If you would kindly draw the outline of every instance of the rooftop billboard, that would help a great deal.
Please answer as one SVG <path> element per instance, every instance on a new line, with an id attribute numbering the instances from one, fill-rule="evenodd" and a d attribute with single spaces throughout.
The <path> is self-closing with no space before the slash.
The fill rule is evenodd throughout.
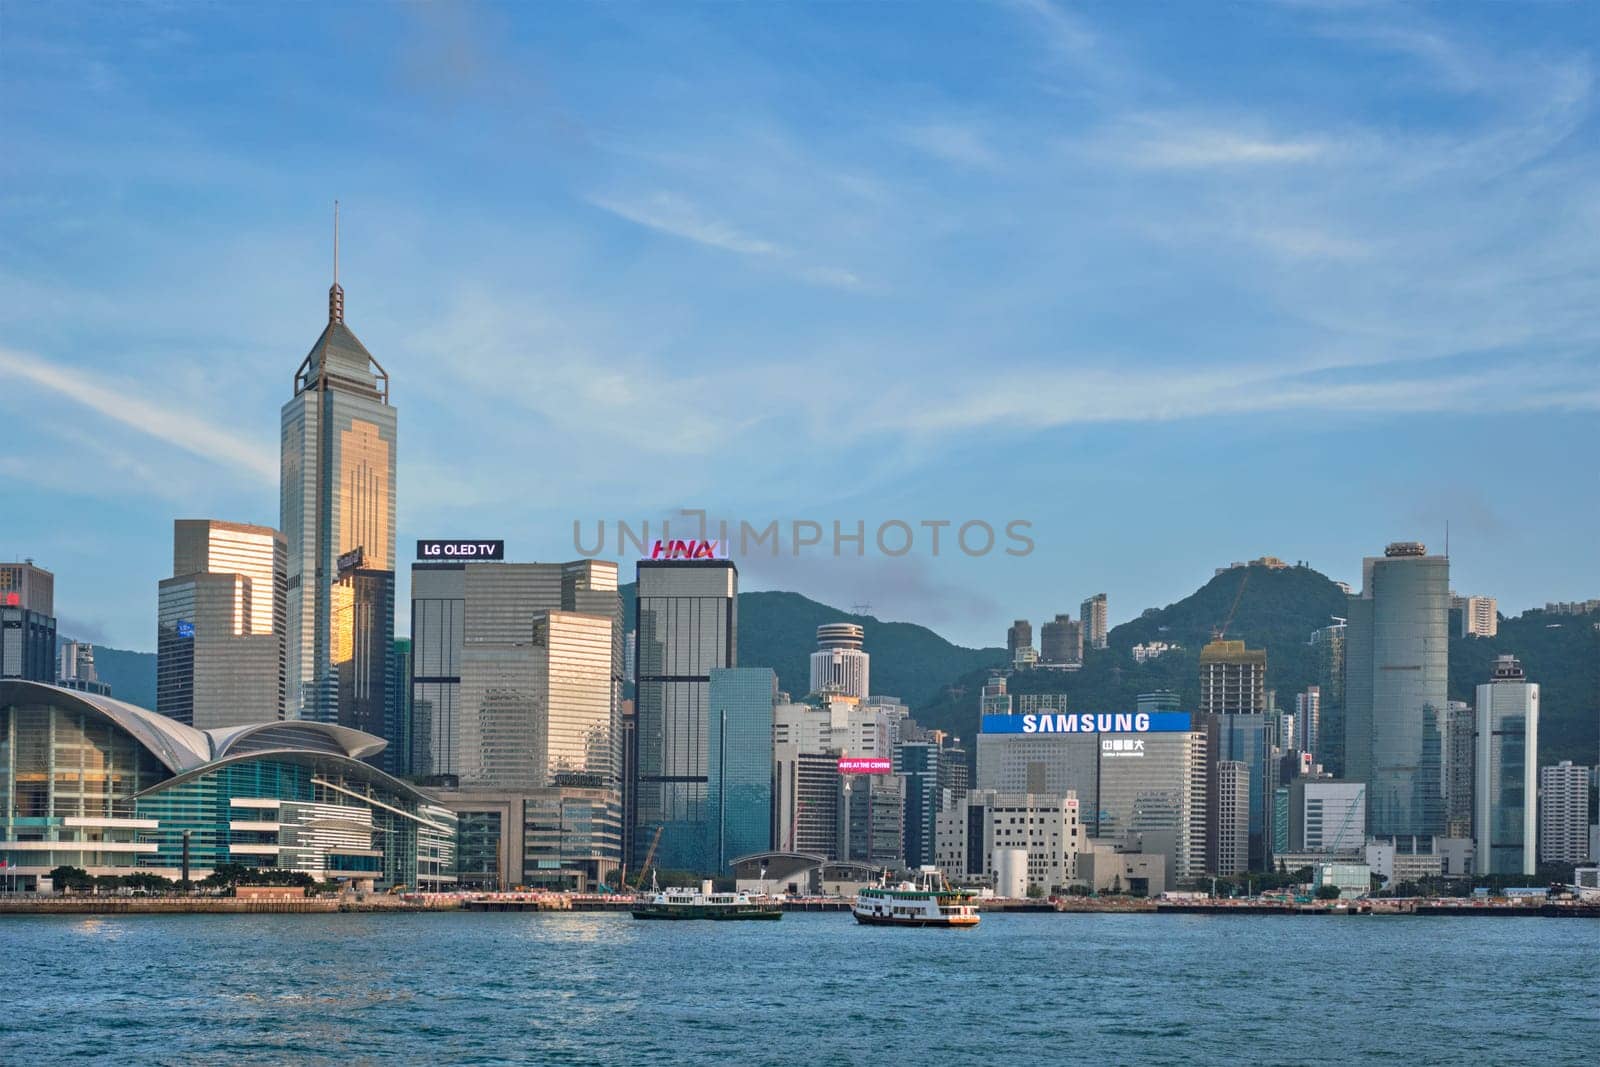
<path id="1" fill-rule="evenodd" d="M 1192 730 L 1190 713 L 1179 711 L 1158 712 L 1082 713 L 1050 713 L 1015 715 L 983 715 L 981 730 L 985 734 L 1131 733 L 1186 732 Z"/>

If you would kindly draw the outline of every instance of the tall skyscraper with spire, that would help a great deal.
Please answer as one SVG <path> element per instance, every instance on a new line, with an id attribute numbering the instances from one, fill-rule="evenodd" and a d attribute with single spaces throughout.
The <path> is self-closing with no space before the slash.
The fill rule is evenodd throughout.
<path id="1" fill-rule="evenodd" d="M 386 737 L 392 743 L 379 762 L 397 758 L 399 729 L 387 691 L 393 632 L 396 553 L 396 412 L 389 402 L 389 376 L 346 325 L 343 289 L 338 282 L 338 212 L 335 204 L 334 279 L 329 290 L 328 323 L 294 375 L 292 396 L 281 412 L 281 528 L 287 539 L 287 597 L 288 717 L 346 725 Z"/>

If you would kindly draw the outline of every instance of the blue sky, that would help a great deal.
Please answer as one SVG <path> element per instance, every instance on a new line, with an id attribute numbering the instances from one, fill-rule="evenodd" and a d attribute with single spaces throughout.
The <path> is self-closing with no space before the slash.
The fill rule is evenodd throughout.
<path id="1" fill-rule="evenodd" d="M 1029 557 L 929 555 L 925 541 L 903 559 L 757 556 L 740 561 L 745 588 L 781 588 L 928 624 L 964 643 L 998 643 L 1013 616 L 1040 620 L 1105 590 L 1114 623 L 1188 594 L 1224 562 L 1271 553 L 1358 582 L 1361 558 L 1397 538 L 1440 541 L 1448 519 L 1456 588 L 1500 596 L 1503 611 L 1598 594 L 1596 445 L 1600 445 L 1600 144 L 1594 115 L 1598 10 L 1591 5 L 1175 4 L 324 5 L 34 4 L 12 0 L 0 26 L 0 557 L 32 556 L 55 570 L 63 631 L 124 647 L 153 647 L 156 582 L 168 574 L 173 517 L 277 523 L 277 413 L 325 317 L 331 200 L 343 201 L 342 275 L 351 326 L 391 372 L 400 421 L 400 550 L 421 536 L 506 537 L 514 559 L 572 558 L 572 522 L 658 519 L 687 506 L 750 521 L 1029 520 L 1037 547 Z"/>

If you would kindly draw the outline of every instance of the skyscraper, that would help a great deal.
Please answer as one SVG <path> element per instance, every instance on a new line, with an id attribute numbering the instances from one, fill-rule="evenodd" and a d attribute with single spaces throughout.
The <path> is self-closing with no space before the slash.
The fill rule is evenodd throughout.
<path id="1" fill-rule="evenodd" d="M 157 712 L 202 730 L 284 719 L 286 707 L 286 544 L 283 535 L 269 527 L 203 519 L 174 521 L 173 576 L 159 582 L 157 649 Z"/>
<path id="2" fill-rule="evenodd" d="M 1216 764 L 1217 855 L 1214 864 L 1214 873 L 1225 876 L 1237 875 L 1249 870 L 1250 767 L 1241 761 L 1222 760 Z"/>
<path id="3" fill-rule="evenodd" d="M 725 872 L 734 858 L 771 848 L 773 799 L 773 712 L 778 693 L 776 674 L 768 667 L 711 669 L 709 687 L 711 721 L 707 761 L 707 837 L 704 850 L 711 862 L 710 870 Z"/>
<path id="4" fill-rule="evenodd" d="M 563 641 L 580 640 L 585 673 L 573 698 L 582 704 L 578 710 L 558 686 L 549 692 L 554 703 L 533 712 L 537 717 L 574 715 L 585 733 L 600 725 L 593 709 L 596 683 L 606 703 L 606 745 L 615 749 L 608 788 L 617 789 L 620 782 L 620 742 L 616 739 L 621 687 L 621 605 L 617 588 L 617 564 L 608 561 L 580 560 L 566 563 L 422 562 L 413 563 L 411 619 L 413 774 L 452 777 L 468 788 L 520 789 L 539 776 L 516 762 L 528 756 L 518 738 L 525 700 L 543 701 L 543 681 L 530 690 L 527 672 L 540 670 L 534 659 L 550 665 L 551 649 L 534 645 L 535 619 L 549 613 L 600 617 L 606 625 L 579 625 L 568 617 L 555 620 L 557 674 L 549 681 L 560 682 Z M 598 683 L 588 676 L 594 656 L 604 654 L 605 678 Z"/>
<path id="5" fill-rule="evenodd" d="M 54 683 L 56 676 L 56 624 L 53 601 L 53 574 L 28 561 L 0 564 L 0 677 Z"/>
<path id="6" fill-rule="evenodd" d="M 1335 776 L 1343 775 L 1344 769 L 1345 646 L 1347 629 L 1344 620 L 1340 619 L 1332 625 L 1313 631 L 1309 643 L 1312 649 L 1316 681 L 1320 694 L 1320 717 L 1318 745 L 1314 756 Z"/>
<path id="7" fill-rule="evenodd" d="M 1205 644 L 1200 654 L 1200 714 L 1263 714 L 1267 713 L 1266 680 L 1267 657 L 1265 650 L 1248 650 L 1243 640 L 1217 640 Z"/>
<path id="8" fill-rule="evenodd" d="M 1570 761 L 1562 761 L 1557 765 L 1540 767 L 1539 812 L 1539 858 L 1541 862 L 1578 864 L 1590 859 L 1589 816 L 1590 769 L 1585 766 L 1576 766 Z"/>
<path id="9" fill-rule="evenodd" d="M 937 817 L 940 807 L 941 761 L 945 754 L 937 743 L 930 741 L 903 741 L 894 746 L 894 769 L 905 781 L 904 839 L 905 843 L 904 862 L 909 870 L 935 862 L 935 838 Z"/>
<path id="10" fill-rule="evenodd" d="M 1453 633 L 1459 636 L 1495 637 L 1498 632 L 1497 600 L 1493 597 L 1474 595 L 1463 596 L 1452 592 L 1450 596 L 1451 625 Z"/>
<path id="11" fill-rule="evenodd" d="M 111 686 L 98 677 L 94 659 L 94 646 L 84 642 L 66 641 L 61 644 L 58 656 L 56 685 L 102 696 L 112 696 Z"/>
<path id="12" fill-rule="evenodd" d="M 1476 715 L 1470 703 L 1448 700 L 1444 731 L 1444 757 L 1446 833 L 1448 837 L 1467 839 L 1472 837 L 1474 801 L 1476 728 Z"/>
<path id="13" fill-rule="evenodd" d="M 835 692 L 863 700 L 868 697 L 870 688 L 870 656 L 863 651 L 864 629 L 860 624 L 845 622 L 819 624 L 816 632 L 818 649 L 810 655 L 810 693 Z"/>
<path id="14" fill-rule="evenodd" d="M 1082 602 L 1080 613 L 1083 643 L 1095 649 L 1103 649 L 1107 648 L 1108 630 L 1108 602 L 1106 593 L 1097 593 Z"/>
<path id="15" fill-rule="evenodd" d="M 1016 662 L 1019 652 L 1031 648 L 1033 640 L 1031 623 L 1025 619 L 1017 619 L 1007 630 L 1007 655 L 1008 662 Z"/>
<path id="16" fill-rule="evenodd" d="M 1442 722 L 1447 706 L 1448 616 L 1448 558 L 1427 555 L 1424 544 L 1398 541 L 1387 546 L 1384 556 L 1364 559 L 1362 593 L 1350 598 L 1345 655 L 1346 661 L 1344 779 L 1368 783 L 1369 832 L 1375 836 L 1444 834 L 1446 825 L 1443 796 Z"/>
<path id="17" fill-rule="evenodd" d="M 1533 874 L 1536 868 L 1537 824 L 1539 685 L 1528 681 L 1520 664 L 1512 655 L 1497 656 L 1490 681 L 1476 687 L 1477 730 L 1476 857 L 1478 874 Z"/>
<path id="18" fill-rule="evenodd" d="M 1314 685 L 1296 695 L 1296 709 L 1294 715 L 1296 737 L 1285 740 L 1284 748 L 1295 748 L 1314 755 L 1319 751 L 1321 716 L 1321 688 Z"/>
<path id="19" fill-rule="evenodd" d="M 383 735 L 385 714 L 391 714 L 387 693 L 394 624 L 396 412 L 389 402 L 389 376 L 344 323 L 344 292 L 338 282 L 336 225 L 334 282 L 329 291 L 328 323 L 294 375 L 292 399 L 282 407 L 280 526 L 287 540 L 287 603 L 288 717 L 340 724 Z"/>
<path id="20" fill-rule="evenodd" d="M 1085 639 L 1084 629 L 1079 623 L 1071 619 L 1070 615 L 1058 614 L 1053 620 L 1043 624 L 1040 633 L 1040 653 L 1039 660 L 1040 664 L 1075 667 L 1082 664 Z"/>
<path id="21" fill-rule="evenodd" d="M 637 565 L 637 712 L 638 778 L 636 788 L 635 862 L 641 862 L 658 828 L 662 830 L 655 863 L 666 869 L 709 870 L 709 858 L 705 854 L 709 729 L 710 671 L 737 666 L 737 569 L 730 560 L 696 560 L 641 560 Z"/>

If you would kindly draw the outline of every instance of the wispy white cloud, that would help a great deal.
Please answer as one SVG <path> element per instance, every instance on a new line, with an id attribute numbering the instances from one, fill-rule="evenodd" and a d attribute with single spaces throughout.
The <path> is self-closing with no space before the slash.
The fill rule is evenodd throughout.
<path id="1" fill-rule="evenodd" d="M 977 123 L 945 121 L 934 121 L 907 126 L 900 132 L 901 140 L 917 150 L 942 161 L 979 169 L 992 169 L 1000 165 L 1000 157 L 990 144 L 983 128 Z"/>
<path id="2" fill-rule="evenodd" d="M 846 289 L 859 288 L 863 282 L 855 272 L 839 267 L 806 265 L 799 253 L 784 245 L 752 234 L 705 211 L 685 197 L 672 193 L 660 191 L 642 197 L 629 198 L 593 195 L 586 199 L 591 205 L 632 223 L 713 249 L 769 261 L 792 276 L 810 284 Z"/>
<path id="3" fill-rule="evenodd" d="M 1331 152 L 1327 140 L 1314 137 L 1284 137 L 1257 130 L 1234 128 L 1199 116 L 1140 114 L 1121 118 L 1094 142 L 1094 147 L 1104 156 L 1133 166 L 1175 170 L 1236 167 L 1271 166 L 1305 163 L 1323 159 Z"/>
<path id="4" fill-rule="evenodd" d="M 963 390 L 957 400 L 938 405 L 896 406 L 895 422 L 920 433 L 943 433 L 1001 427 L 1034 429 L 1111 422 L 1139 424 L 1197 418 L 1288 413 L 1378 415 L 1517 410 L 1536 411 L 1600 411 L 1600 387 L 1572 389 L 1573 381 L 1598 370 L 1592 359 L 1588 363 L 1504 364 L 1493 369 L 1407 365 L 1327 366 L 1287 373 L 1245 365 L 1211 367 L 1203 370 L 1155 373 L 1132 371 L 1038 369 L 1030 373 L 1015 372 Z"/>
<path id="5" fill-rule="evenodd" d="M 104 379 L 92 370 L 60 367 L 37 355 L 0 347 L 0 375 L 23 381 L 196 456 L 234 466 L 264 482 L 275 482 L 279 475 L 278 456 L 263 443 L 240 435 L 233 429 L 207 419 L 194 412 L 165 406 L 141 397 L 130 383 L 104 384 Z"/>
<path id="6" fill-rule="evenodd" d="M 626 220 L 651 229 L 713 248 L 744 255 L 761 256 L 775 256 L 784 254 L 785 250 L 773 242 L 744 233 L 732 225 L 710 216 L 682 197 L 668 192 L 657 192 L 641 198 L 626 199 L 617 197 L 592 196 L 587 199 L 592 205 Z"/>

